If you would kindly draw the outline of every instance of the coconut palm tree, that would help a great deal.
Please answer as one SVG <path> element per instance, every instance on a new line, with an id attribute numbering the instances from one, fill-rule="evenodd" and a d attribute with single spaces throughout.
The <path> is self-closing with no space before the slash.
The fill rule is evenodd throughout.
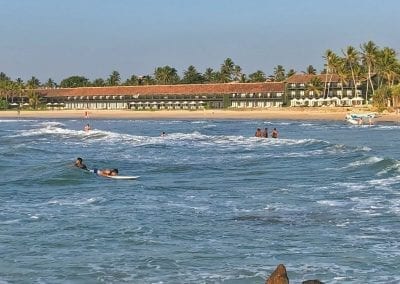
<path id="1" fill-rule="evenodd" d="M 317 72 L 315 68 L 311 65 L 309 65 L 308 67 L 307 65 L 306 71 L 302 72 L 305 74 L 314 75 L 316 75 L 316 71 Z"/>
<path id="2" fill-rule="evenodd" d="M 201 73 L 199 73 L 193 65 L 190 65 L 186 71 L 184 71 L 182 80 L 181 81 L 182 83 L 187 84 L 200 84 L 204 82 L 204 79 Z"/>
<path id="3" fill-rule="evenodd" d="M 283 66 L 281 65 L 276 65 L 278 66 L 274 67 L 274 72 L 273 77 L 272 75 L 274 81 L 279 82 L 284 81 L 286 78 L 285 74 L 285 70 Z"/>
<path id="4" fill-rule="evenodd" d="M 323 91 L 324 85 L 321 80 L 321 79 L 317 77 L 313 77 L 308 83 L 306 89 L 306 93 L 307 91 L 308 95 L 312 94 L 316 94 L 319 97 Z"/>
<path id="5" fill-rule="evenodd" d="M 264 72 L 260 70 L 256 71 L 256 72 L 249 75 L 249 81 L 253 83 L 256 82 L 265 82 L 266 80 L 266 76 Z"/>
<path id="6" fill-rule="evenodd" d="M 366 99 L 367 101 L 368 89 L 369 91 L 369 86 L 371 86 L 372 92 L 372 97 L 374 94 L 375 90 L 374 85 L 372 81 L 372 73 L 374 70 L 376 63 L 379 49 L 378 48 L 374 42 L 370 41 L 366 42 L 368 43 L 363 43 L 361 46 L 362 53 L 361 54 L 361 59 L 363 64 L 366 65 L 368 74 L 367 80 L 366 91 Z"/>
<path id="7" fill-rule="evenodd" d="M 121 80 L 120 74 L 119 72 L 114 70 L 109 76 L 107 80 L 107 85 L 110 86 L 118 86 L 120 84 Z"/>
<path id="8" fill-rule="evenodd" d="M 225 83 L 230 82 L 233 80 L 233 76 L 235 69 L 235 65 L 232 59 L 230 58 L 226 58 L 220 68 L 220 77 L 219 79 L 221 83 Z"/>
<path id="9" fill-rule="evenodd" d="M 336 55 L 332 50 L 328 49 L 323 57 L 326 61 L 326 65 L 325 63 L 326 69 L 325 75 L 324 92 L 324 96 L 328 96 L 333 73 L 333 62 L 335 59 Z M 328 77 L 329 75 L 329 79 L 328 81 Z"/>
<path id="10" fill-rule="evenodd" d="M 386 47 L 384 47 L 379 53 L 378 51 L 377 66 L 377 71 L 380 75 L 381 79 L 380 78 L 380 83 L 382 86 L 384 79 L 388 85 L 391 87 L 395 82 L 397 76 L 398 78 L 399 63 L 396 58 L 396 53 L 394 49 Z"/>
<path id="11" fill-rule="evenodd" d="M 359 64 L 358 62 L 359 60 L 359 54 L 357 50 L 352 46 L 348 46 L 345 52 L 343 51 L 342 51 L 345 57 L 345 60 L 346 64 L 348 67 L 350 69 L 353 83 L 354 90 L 354 94 L 356 94 L 356 90 L 357 86 L 356 78 L 354 70 L 355 66 Z"/>
<path id="12" fill-rule="evenodd" d="M 154 73 L 155 79 L 157 83 L 162 85 L 173 84 L 177 83 L 180 80 L 176 69 L 169 66 L 166 66 L 162 67 L 157 67 Z"/>

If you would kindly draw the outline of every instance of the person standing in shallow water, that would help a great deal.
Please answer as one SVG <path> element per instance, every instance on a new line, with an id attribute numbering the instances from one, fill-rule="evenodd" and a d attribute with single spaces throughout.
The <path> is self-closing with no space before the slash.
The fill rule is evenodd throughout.
<path id="1" fill-rule="evenodd" d="M 255 133 L 255 137 L 262 137 L 262 133 L 260 128 L 257 128 L 256 132 Z"/>
<path id="2" fill-rule="evenodd" d="M 271 134 L 271 137 L 274 138 L 278 138 L 278 132 L 276 128 L 274 128 Z"/>
<path id="3" fill-rule="evenodd" d="M 262 137 L 267 138 L 268 138 L 268 128 L 264 128 L 264 130 L 262 132 Z"/>

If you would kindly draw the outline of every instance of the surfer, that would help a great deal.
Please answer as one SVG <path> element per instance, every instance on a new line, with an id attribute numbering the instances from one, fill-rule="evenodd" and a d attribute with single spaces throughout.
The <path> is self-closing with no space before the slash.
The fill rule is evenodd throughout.
<path id="1" fill-rule="evenodd" d="M 83 162 L 82 158 L 78 157 L 75 162 L 75 166 L 81 169 L 83 169 L 87 170 L 87 167 Z"/>
<path id="2" fill-rule="evenodd" d="M 89 123 L 85 125 L 84 130 L 86 131 L 90 131 L 91 129 L 91 127 Z"/>
<path id="3" fill-rule="evenodd" d="M 93 172 L 98 175 L 103 176 L 117 176 L 118 174 L 118 169 L 93 169 Z"/>
<path id="4" fill-rule="evenodd" d="M 278 138 L 278 132 L 276 128 L 274 128 L 271 134 L 271 137 L 274 138 Z"/>

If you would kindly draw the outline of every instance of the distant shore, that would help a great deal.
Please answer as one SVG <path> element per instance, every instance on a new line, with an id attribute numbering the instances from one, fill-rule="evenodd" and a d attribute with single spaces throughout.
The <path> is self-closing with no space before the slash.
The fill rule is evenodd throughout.
<path id="1" fill-rule="evenodd" d="M 87 111 L 89 119 L 196 119 L 256 119 L 285 120 L 328 120 L 337 121 L 345 119 L 346 114 L 351 113 L 371 112 L 364 110 L 340 108 L 270 108 L 272 109 L 236 110 L 217 109 L 207 110 L 198 110 L 194 111 L 186 110 L 167 110 L 145 111 L 123 110 L 53 110 L 36 111 L 22 110 L 18 113 L 16 110 L 0 111 L 0 118 L 77 118 L 75 119 L 84 118 Z M 395 113 L 383 113 L 378 115 L 375 121 L 400 122 L 400 115 Z"/>

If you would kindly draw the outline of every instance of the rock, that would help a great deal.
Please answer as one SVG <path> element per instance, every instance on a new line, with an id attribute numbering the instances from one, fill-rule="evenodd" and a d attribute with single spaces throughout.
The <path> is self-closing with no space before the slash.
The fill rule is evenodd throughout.
<path id="1" fill-rule="evenodd" d="M 324 283 L 318 280 L 305 280 L 307 281 L 303 281 L 302 284 L 324 284 Z"/>
<path id="2" fill-rule="evenodd" d="M 275 270 L 269 277 L 266 281 L 265 284 L 289 284 L 289 280 L 287 274 L 285 266 L 283 264 L 279 264 Z"/>

